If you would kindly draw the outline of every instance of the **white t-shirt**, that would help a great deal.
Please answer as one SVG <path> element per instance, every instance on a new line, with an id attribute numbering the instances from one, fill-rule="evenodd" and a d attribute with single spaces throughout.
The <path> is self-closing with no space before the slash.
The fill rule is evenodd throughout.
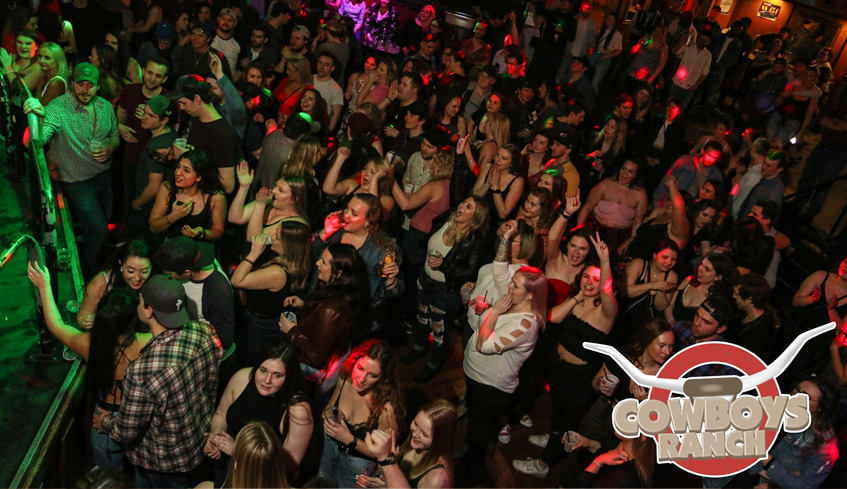
<path id="1" fill-rule="evenodd" d="M 319 92 L 326 102 L 328 108 L 330 108 L 334 105 L 343 105 L 344 101 L 344 94 L 339 84 L 331 78 L 327 81 L 318 81 L 316 75 L 313 75 L 313 87 Z"/>
<path id="2" fill-rule="evenodd" d="M 603 49 L 605 52 L 610 53 L 622 48 L 622 36 L 620 32 L 616 30 L 610 31 L 612 32 L 607 31 L 604 35 L 596 40 L 595 46 L 597 50 Z M 608 47 L 605 47 L 606 39 L 611 35 L 611 39 L 609 42 Z"/>
<path id="3" fill-rule="evenodd" d="M 699 53 L 696 44 L 685 48 L 678 68 L 673 79 L 674 84 L 686 90 L 692 89 L 701 76 L 708 75 L 712 56 L 708 49 L 704 48 Z"/>
<path id="4" fill-rule="evenodd" d="M 446 257 L 452 247 L 447 245 L 443 242 L 443 236 L 449 224 L 446 223 L 435 233 L 429 238 L 427 245 L 427 253 L 430 250 L 435 250 L 439 252 L 442 257 Z M 429 266 L 428 262 L 425 262 L 425 273 L 432 279 L 439 282 L 445 282 L 446 280 L 444 273 L 433 269 Z"/>
<path id="5" fill-rule="evenodd" d="M 211 44 L 212 48 L 223 53 L 230 67 L 230 72 L 235 74 L 239 53 L 240 55 L 241 48 L 238 42 L 232 36 L 229 40 L 225 40 L 216 35 Z"/>

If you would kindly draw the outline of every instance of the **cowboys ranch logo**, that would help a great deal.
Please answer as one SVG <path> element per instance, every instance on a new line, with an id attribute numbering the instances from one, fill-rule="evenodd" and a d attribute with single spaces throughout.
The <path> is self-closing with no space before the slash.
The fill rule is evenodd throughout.
<path id="1" fill-rule="evenodd" d="M 612 346 L 586 342 L 584 348 L 610 356 L 637 384 L 650 389 L 649 398 L 640 402 L 630 399 L 619 402 L 613 410 L 613 424 L 619 435 L 630 439 L 642 435 L 654 437 L 657 443 L 657 459 L 659 463 L 673 463 L 692 474 L 709 477 L 729 476 L 741 472 L 765 457 L 776 439 L 781 425 L 787 432 L 803 432 L 811 423 L 807 394 L 782 395 L 774 379 L 786 369 L 805 343 L 812 338 L 835 328 L 834 322 L 806 332 L 797 337 L 781 355 L 769 366 L 745 348 L 725 342 L 707 342 L 688 347 L 671 357 L 655 376 L 645 375 Z M 685 373 L 703 364 L 725 364 L 742 372 L 744 376 L 703 377 L 682 379 Z M 741 394 L 755 388 L 759 396 Z M 683 395 L 671 398 L 671 392 Z"/>

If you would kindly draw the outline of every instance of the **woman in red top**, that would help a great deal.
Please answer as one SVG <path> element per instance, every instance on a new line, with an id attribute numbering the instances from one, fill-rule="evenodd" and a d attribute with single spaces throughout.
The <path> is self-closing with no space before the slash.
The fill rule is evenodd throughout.
<path id="1" fill-rule="evenodd" d="M 273 97 L 280 103 L 280 115 L 283 120 L 291 115 L 299 102 L 303 92 L 307 89 L 312 88 L 311 82 L 312 78 L 311 69 L 308 60 L 304 57 L 300 55 L 295 55 L 286 60 L 286 70 L 287 78 L 282 81 L 273 93 Z"/>

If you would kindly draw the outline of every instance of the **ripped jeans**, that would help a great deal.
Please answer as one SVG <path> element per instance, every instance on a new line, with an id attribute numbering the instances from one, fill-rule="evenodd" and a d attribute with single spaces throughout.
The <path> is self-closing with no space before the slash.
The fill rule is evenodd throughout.
<path id="1" fill-rule="evenodd" d="M 449 350 L 448 345 L 445 341 L 446 331 L 446 326 L 450 324 L 461 306 L 461 292 L 449 292 L 446 283 L 433 280 L 424 271 L 418 279 L 417 288 L 417 300 L 418 304 L 417 323 L 413 332 L 414 349 L 423 352 L 427 350 L 429 336 L 432 332 L 432 349 L 428 359 L 427 366 L 433 368 L 439 368 L 445 361 Z"/>

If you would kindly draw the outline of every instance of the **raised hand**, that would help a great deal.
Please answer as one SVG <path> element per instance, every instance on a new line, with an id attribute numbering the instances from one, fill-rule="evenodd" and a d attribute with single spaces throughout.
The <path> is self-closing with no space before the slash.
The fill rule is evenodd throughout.
<path id="1" fill-rule="evenodd" d="M 290 296 L 285 298 L 283 303 L 284 307 L 289 307 L 298 309 L 303 307 L 304 301 L 300 297 L 296 296 Z"/>
<path id="2" fill-rule="evenodd" d="M 384 460 L 391 452 L 395 445 L 395 434 L 394 430 L 389 428 L 389 429 L 385 431 L 377 429 L 367 434 L 364 441 L 367 447 L 377 460 Z"/>
<path id="3" fill-rule="evenodd" d="M 503 223 L 503 238 L 509 240 L 517 233 L 518 229 L 518 224 L 516 220 L 511 220 Z"/>
<path id="4" fill-rule="evenodd" d="M 566 213 L 572 216 L 576 214 L 581 207 L 580 194 L 578 191 L 575 196 L 571 197 L 567 197 L 565 201 L 565 213 Z"/>
<path id="5" fill-rule="evenodd" d="M 594 245 L 597 254 L 601 261 L 609 261 L 609 252 L 608 247 L 605 242 L 602 241 L 598 231 L 595 236 L 589 236 L 593 245 Z"/>
<path id="6" fill-rule="evenodd" d="M 254 171 L 250 169 L 248 164 L 245 160 L 241 160 L 241 161 L 236 168 L 237 177 L 240 187 L 250 187 L 254 179 Z"/>

